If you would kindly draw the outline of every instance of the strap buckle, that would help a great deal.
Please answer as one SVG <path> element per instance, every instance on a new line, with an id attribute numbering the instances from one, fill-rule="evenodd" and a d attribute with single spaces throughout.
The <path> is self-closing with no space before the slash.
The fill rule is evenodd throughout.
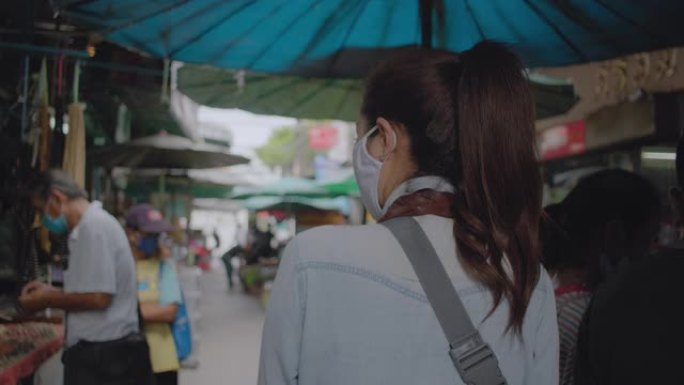
<path id="1" fill-rule="evenodd" d="M 498 361 L 490 346 L 481 339 L 480 334 L 476 332 L 461 340 L 451 344 L 449 354 L 455 367 L 466 385 L 507 385 L 506 381 L 499 368 Z"/>

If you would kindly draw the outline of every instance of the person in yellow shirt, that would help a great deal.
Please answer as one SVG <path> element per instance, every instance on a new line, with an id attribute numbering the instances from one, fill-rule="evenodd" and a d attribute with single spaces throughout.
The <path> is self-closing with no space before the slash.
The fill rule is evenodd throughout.
<path id="1" fill-rule="evenodd" d="M 178 381 L 178 371 L 180 366 L 171 328 L 182 300 L 181 291 L 174 264 L 166 259 L 169 250 L 160 242 L 160 238 L 166 233 L 174 230 L 173 226 L 165 220 L 160 212 L 148 204 L 140 204 L 131 208 L 126 218 L 126 231 L 136 263 L 136 271 L 138 286 L 138 296 L 144 323 L 145 334 L 149 344 L 152 367 L 155 374 L 157 385 L 176 385 Z"/>

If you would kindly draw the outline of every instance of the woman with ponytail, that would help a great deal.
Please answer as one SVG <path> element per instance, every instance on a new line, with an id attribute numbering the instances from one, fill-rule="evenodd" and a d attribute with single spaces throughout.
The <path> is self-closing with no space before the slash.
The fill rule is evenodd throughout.
<path id="1" fill-rule="evenodd" d="M 399 242 L 382 223 L 398 217 L 414 217 L 427 236 L 478 333 L 497 358 L 501 373 L 509 385 L 529 384 L 552 385 L 558 383 L 558 337 L 553 289 L 550 279 L 540 265 L 539 226 L 541 212 L 542 184 L 536 157 L 533 101 L 522 65 L 514 54 L 497 43 L 484 42 L 461 54 L 417 49 L 382 65 L 369 77 L 357 128 L 358 138 L 354 151 L 354 167 L 365 207 L 380 224 L 319 228 L 300 234 L 288 246 L 275 282 L 264 329 L 259 377 L 259 384 L 464 384 L 448 354 L 448 343 L 423 288 Z"/>

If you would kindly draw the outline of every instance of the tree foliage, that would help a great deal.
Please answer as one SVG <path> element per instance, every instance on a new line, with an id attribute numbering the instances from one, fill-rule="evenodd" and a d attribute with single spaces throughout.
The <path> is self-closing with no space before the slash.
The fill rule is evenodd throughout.
<path id="1" fill-rule="evenodd" d="M 297 134 L 295 129 L 291 127 L 284 127 L 275 130 L 271 135 L 267 143 L 256 150 L 257 156 L 267 165 L 271 167 L 279 166 L 284 167 L 290 166 L 294 162 L 297 152 Z"/>

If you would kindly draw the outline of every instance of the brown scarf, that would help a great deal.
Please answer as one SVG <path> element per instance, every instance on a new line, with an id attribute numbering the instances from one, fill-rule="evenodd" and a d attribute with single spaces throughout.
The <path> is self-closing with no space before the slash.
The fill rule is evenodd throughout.
<path id="1" fill-rule="evenodd" d="M 397 199 L 392 205 L 388 211 L 378 222 L 382 222 L 398 217 L 432 215 L 448 218 L 453 218 L 452 208 L 456 197 L 453 193 L 436 191 L 431 189 L 423 189 Z"/>

